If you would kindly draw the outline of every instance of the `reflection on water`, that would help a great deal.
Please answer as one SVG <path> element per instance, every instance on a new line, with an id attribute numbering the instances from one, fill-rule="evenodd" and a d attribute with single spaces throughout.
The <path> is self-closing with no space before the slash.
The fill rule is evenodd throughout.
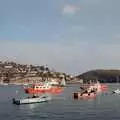
<path id="1" fill-rule="evenodd" d="M 42 103 L 28 104 L 19 105 L 18 107 L 20 110 L 27 109 L 33 109 L 38 108 L 44 105 L 45 103 L 46 105 L 46 102 L 42 102 Z"/>
<path id="2" fill-rule="evenodd" d="M 29 104 L 27 107 L 31 109 L 33 109 L 39 107 L 41 107 L 39 106 L 45 103 L 38 104 L 40 103 L 35 103 L 37 104 Z"/>

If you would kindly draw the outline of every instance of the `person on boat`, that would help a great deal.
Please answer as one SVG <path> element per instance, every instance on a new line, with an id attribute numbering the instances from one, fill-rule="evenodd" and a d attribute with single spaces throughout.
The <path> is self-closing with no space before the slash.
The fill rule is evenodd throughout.
<path id="1" fill-rule="evenodd" d="M 81 97 L 83 94 L 87 94 L 90 95 L 91 93 L 95 93 L 97 92 L 93 89 L 89 88 L 88 89 L 84 89 L 81 93 Z"/>
<path id="2" fill-rule="evenodd" d="M 80 95 L 82 96 L 83 94 L 87 94 L 88 93 L 87 89 L 83 89 L 85 90 L 82 90 Z"/>
<path id="3" fill-rule="evenodd" d="M 35 95 L 31 98 L 38 98 L 40 96 L 35 96 Z"/>
<path id="4" fill-rule="evenodd" d="M 97 90 L 93 89 L 92 88 L 91 93 L 96 93 L 96 91 Z"/>

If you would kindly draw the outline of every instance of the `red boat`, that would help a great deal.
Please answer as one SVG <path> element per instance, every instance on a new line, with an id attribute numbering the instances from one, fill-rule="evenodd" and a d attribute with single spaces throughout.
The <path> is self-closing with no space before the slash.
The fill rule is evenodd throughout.
<path id="1" fill-rule="evenodd" d="M 106 84 L 102 84 L 98 82 L 97 83 L 89 84 L 85 84 L 81 85 L 81 88 L 89 89 L 93 89 L 97 91 L 95 92 L 100 92 L 108 90 L 108 86 Z"/>
<path id="2" fill-rule="evenodd" d="M 96 98 L 96 93 L 92 92 L 94 93 L 86 93 L 76 92 L 74 93 L 73 94 L 73 98 L 78 100 L 79 99 L 92 99 Z"/>
<path id="3" fill-rule="evenodd" d="M 63 88 L 62 87 L 54 86 L 53 86 L 48 83 L 43 83 L 39 84 L 34 84 L 30 87 L 24 89 L 25 93 L 33 94 L 38 93 L 48 92 L 51 93 L 59 93 L 63 91 Z"/>
<path id="4" fill-rule="evenodd" d="M 108 86 L 106 84 L 102 84 L 98 82 L 99 83 L 97 83 L 93 86 L 96 87 L 97 91 L 98 92 L 107 91 L 108 90 Z"/>

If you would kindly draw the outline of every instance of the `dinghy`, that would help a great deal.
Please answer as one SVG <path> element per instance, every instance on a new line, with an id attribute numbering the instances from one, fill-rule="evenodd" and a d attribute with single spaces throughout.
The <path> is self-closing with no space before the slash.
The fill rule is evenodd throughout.
<path id="1" fill-rule="evenodd" d="M 13 104 L 19 105 L 24 104 L 28 104 L 37 103 L 46 102 L 50 100 L 51 100 L 51 96 L 45 95 L 41 95 L 43 96 L 34 96 L 26 98 L 21 99 L 17 99 L 13 98 L 12 102 L 13 100 Z"/>

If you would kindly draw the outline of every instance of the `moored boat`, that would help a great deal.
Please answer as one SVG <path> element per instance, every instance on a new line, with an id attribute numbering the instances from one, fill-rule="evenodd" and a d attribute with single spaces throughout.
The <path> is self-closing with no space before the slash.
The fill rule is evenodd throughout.
<path id="1" fill-rule="evenodd" d="M 45 95 L 41 96 L 35 96 L 21 99 L 17 99 L 13 98 L 12 102 L 13 100 L 13 104 L 19 105 L 24 104 L 28 104 L 37 103 L 46 102 L 50 100 L 51 100 L 51 96 Z"/>
<path id="2" fill-rule="evenodd" d="M 94 99 L 96 97 L 96 93 L 92 92 L 90 93 L 84 93 L 78 92 L 74 92 L 73 94 L 73 98 L 76 99 Z"/>
<path id="3" fill-rule="evenodd" d="M 35 94 L 36 93 L 40 93 L 47 92 L 54 93 L 58 93 L 63 91 L 63 88 L 58 86 L 53 86 L 50 84 L 48 83 L 50 82 L 45 82 L 47 83 L 35 84 L 34 84 L 30 87 L 24 88 L 25 93 Z"/>
<path id="4" fill-rule="evenodd" d="M 91 86 L 87 88 L 81 88 L 81 90 L 77 92 L 74 92 L 73 94 L 73 98 L 76 99 L 92 99 L 96 97 L 96 93 L 98 91 L 93 87 Z"/>
<path id="5" fill-rule="evenodd" d="M 98 91 L 98 93 L 103 91 L 107 91 L 108 90 L 108 86 L 105 84 L 101 84 L 98 80 L 97 83 L 87 84 L 83 84 L 79 87 L 85 89 L 89 89 L 88 88 L 96 90 L 97 93 Z"/>

